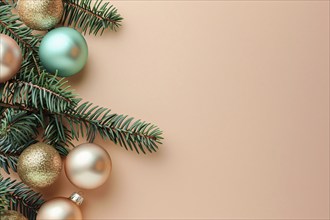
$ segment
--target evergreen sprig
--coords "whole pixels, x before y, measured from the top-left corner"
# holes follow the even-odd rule
[[[19,150],[18,147],[23,145],[28,142],[32,139],[37,137],[38,133],[38,129],[40,120],[37,115],[33,114],[29,114],[28,112],[22,111],[16,111],[12,109],[8,109],[8,111],[4,113],[4,117],[1,121],[0,136],[0,140],[3,144],[7,142],[11,147],[15,143],[15,150]],[[8,151],[11,149],[7,149]]]
[[[0,167],[8,174],[10,174],[10,169],[14,171],[15,172],[17,172],[18,154],[12,155],[4,152],[3,151],[0,146]]]
[[[103,0],[64,0],[64,13],[62,19],[62,23],[79,29],[85,34],[87,33],[96,35],[101,34],[102,35],[105,29],[116,30],[120,26],[123,19],[120,15],[115,7],[108,2],[103,2]]]
[[[55,147],[60,154],[64,156],[65,156],[69,153],[68,148],[71,148],[75,146],[72,142],[73,138],[69,129],[60,122],[56,120],[56,117],[52,115],[47,115],[48,119],[48,124],[44,130],[43,138],[43,142],[44,142]]]
[[[32,68],[32,70],[23,72],[19,74],[14,78],[10,80],[5,83],[0,85],[0,99],[6,99],[6,102],[14,104],[18,103],[27,107],[32,107],[38,109],[46,109],[51,112],[61,112],[65,111],[69,107],[75,107],[80,100],[76,96],[67,84],[67,81],[63,78],[59,80],[56,76],[43,72],[39,75],[36,75]]]
[[[70,111],[63,115],[67,121],[71,130],[72,136],[78,138],[80,133],[84,137],[84,130],[88,141],[93,142],[97,133],[104,139],[108,139],[125,147],[126,149],[135,150],[138,154],[140,149],[144,154],[146,148],[150,153],[154,152],[158,149],[157,144],[161,144],[162,132],[157,126],[138,120],[133,123],[134,118],[123,115],[119,115],[111,112],[109,109],[96,106],[89,102],[85,102],[72,111]]]
[[[0,206],[5,206],[12,210],[18,211],[31,220],[36,219],[37,212],[40,207],[44,202],[40,193],[35,192],[24,184],[15,180],[11,180],[10,178],[4,179],[0,174],[0,195],[1,201],[5,200],[8,204],[4,204]]]
[[[93,142],[98,133],[104,139],[108,139],[123,146],[128,150],[134,150],[138,153],[141,151],[146,154],[145,148],[150,152],[156,152],[158,148],[157,144],[161,144],[162,136],[162,131],[156,126],[149,123],[138,120],[133,122],[134,118],[123,115],[114,114],[108,109],[96,106],[91,103],[87,102],[80,105],[77,108],[63,112],[50,112],[46,110],[39,112],[37,108],[28,107],[23,104],[16,103],[14,104],[6,102],[6,100],[0,100],[0,106],[11,108],[18,110],[24,110],[36,114],[41,114],[38,118],[43,118],[47,117],[54,121],[46,127],[52,126],[44,133],[44,136],[48,136],[47,140],[56,140],[62,143],[70,140],[74,138],[85,137],[88,141]],[[46,132],[50,129],[54,130],[51,132]],[[49,137],[53,135],[52,139]]]

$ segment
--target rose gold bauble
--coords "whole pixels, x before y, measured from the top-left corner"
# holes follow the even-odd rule
[[[71,151],[68,155],[65,162],[65,171],[68,178],[71,183],[77,187],[83,189],[94,189],[100,186],[105,183],[108,178],[110,174],[112,165],[110,156],[103,148],[95,144],[91,143],[86,143],[78,146]]]
[[[0,83],[2,83],[10,79],[14,76],[15,76],[18,71],[19,70],[22,63],[22,53],[20,48],[16,41],[14,40],[10,37],[6,35],[2,34],[0,34]]]
[[[79,207],[80,204],[82,203],[83,199],[78,193],[73,193],[69,199],[63,197],[55,198],[44,203],[40,208],[38,212],[37,219],[38,220],[80,220],[84,217],[82,217],[82,213]]]

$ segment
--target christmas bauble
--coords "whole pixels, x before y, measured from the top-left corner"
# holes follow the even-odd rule
[[[53,184],[59,176],[61,171],[62,165],[61,158],[58,152],[51,146],[44,143],[37,143],[26,148],[19,157],[17,167],[17,171],[19,176],[24,183],[31,187],[36,188],[44,188],[49,186]]]
[[[18,5],[18,13],[20,18],[26,25],[32,29],[37,30],[45,30],[53,28],[61,19],[63,14],[64,9],[62,0],[19,0]]]
[[[18,71],[19,70],[22,63],[22,53],[20,48],[16,41],[8,36],[0,33],[0,83],[4,82],[12,78]]]
[[[77,187],[83,189],[94,189],[100,186],[105,183],[109,176],[111,171],[112,166],[111,159],[108,153],[101,147],[95,144],[91,143],[86,143],[78,146],[71,151],[68,155],[65,162],[65,171],[68,178],[71,183]]]
[[[62,27],[53,30],[46,34],[42,41],[40,45],[39,51],[40,59],[43,65],[48,72],[53,73],[57,71],[59,76],[66,77],[73,75],[81,71],[85,65],[87,61],[88,55],[88,49],[87,44],[83,36],[77,31],[71,28],[66,27]]]
[[[73,193],[69,199],[67,198],[62,197],[58,198],[55,198],[44,203],[40,208],[38,212],[37,219],[38,220],[74,220],[78,220],[82,219],[82,213],[79,207],[84,199],[77,193]]]
[[[0,213],[0,220],[26,220],[28,219],[21,214],[16,211],[10,210],[6,210],[1,212]]]

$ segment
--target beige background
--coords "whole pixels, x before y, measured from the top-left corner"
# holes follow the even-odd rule
[[[85,100],[92,100],[96,104],[112,108],[114,112],[124,113],[158,124],[164,131],[165,143],[157,154],[139,156],[107,142],[97,141],[109,151],[113,160],[113,173],[107,184],[97,190],[85,192],[86,201],[82,209],[86,219],[278,219],[329,219],[329,1],[114,1],[124,18],[123,27],[116,33],[107,32],[103,37],[87,37],[90,53],[88,64],[83,73],[69,80]],[[57,185],[45,193],[46,197],[65,196],[76,190],[63,176]]]

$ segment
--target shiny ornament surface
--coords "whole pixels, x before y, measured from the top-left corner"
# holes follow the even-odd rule
[[[78,205],[69,199],[67,198],[55,198],[53,199],[48,201],[43,204],[38,211],[37,220],[78,220],[83,219],[81,210],[80,209]]]
[[[91,143],[86,143],[78,146],[71,151],[68,155],[65,162],[65,171],[68,178],[71,183],[77,187],[83,189],[94,189],[100,186],[105,183],[109,176],[112,168],[111,159],[108,153],[101,147],[95,144]]]
[[[77,31],[71,28],[66,27],[62,27],[53,30],[46,34],[42,41],[40,45],[39,52],[40,59],[42,64],[48,72],[53,73],[57,71],[59,76],[66,77],[73,75],[81,71],[85,65],[87,61],[88,55],[88,47],[86,42],[83,36]]]
[[[18,71],[19,70],[22,63],[22,54],[21,50],[19,46],[16,42],[15,40],[8,36],[3,34],[0,34],[0,83],[4,82],[10,79],[14,76],[15,76]]]
[[[0,212],[0,220],[28,220],[28,219],[18,212],[16,211],[10,210],[7,210]]]
[[[47,30],[53,28],[57,24],[58,24],[62,17],[64,9],[62,0],[18,0],[18,13],[20,18],[24,23],[26,25],[32,29],[37,30]]]
[[[35,188],[44,188],[49,186],[53,184],[59,176],[61,171],[62,165],[61,157],[57,151],[51,146],[44,143],[39,142],[39,143],[34,144],[25,149],[19,157],[17,167],[17,171],[21,180],[29,186]]]

